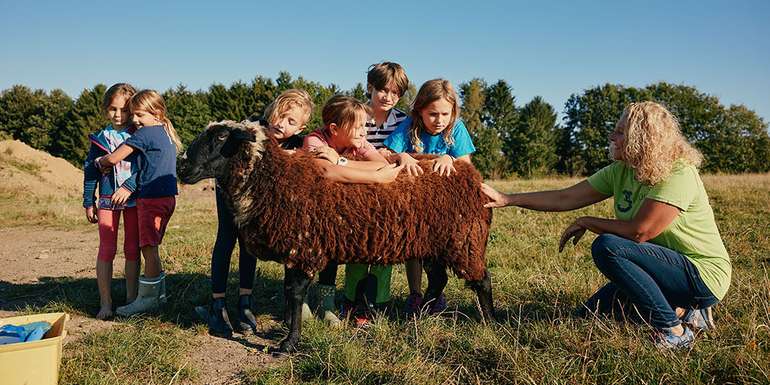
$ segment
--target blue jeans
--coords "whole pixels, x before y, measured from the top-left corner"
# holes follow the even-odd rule
[[[592,245],[592,256],[597,267],[611,282],[600,289],[584,304],[588,310],[604,312],[615,310],[625,302],[629,302],[636,306],[642,317],[658,329],[678,326],[681,322],[674,312],[674,307],[689,308],[704,308],[716,304],[718,300],[703,282],[697,269],[685,256],[673,250],[647,242],[639,243],[611,234],[603,234],[598,236]]]

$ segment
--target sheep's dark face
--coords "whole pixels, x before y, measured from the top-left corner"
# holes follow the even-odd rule
[[[206,178],[218,178],[224,176],[227,171],[228,159],[234,155],[244,141],[255,141],[255,135],[247,130],[240,124],[232,122],[213,123],[192,142],[185,153],[181,155],[177,162],[177,172],[182,183],[192,184]]]

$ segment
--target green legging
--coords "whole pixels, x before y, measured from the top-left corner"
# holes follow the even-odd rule
[[[345,280],[344,291],[346,299],[352,302],[355,301],[357,285],[370,273],[377,278],[376,304],[382,304],[390,300],[390,287],[392,266],[388,265],[348,264],[345,266]]]

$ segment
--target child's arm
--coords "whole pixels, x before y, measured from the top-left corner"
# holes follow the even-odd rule
[[[136,191],[136,181],[137,173],[133,172],[129,178],[125,180],[121,186],[113,194],[111,200],[113,204],[118,205],[124,205],[128,200],[133,192]]]
[[[113,166],[120,162],[133,153],[134,148],[130,146],[125,144],[121,144],[116,150],[109,154],[103,157],[97,158],[96,162],[98,166],[102,172],[109,172]]]
[[[395,164],[383,166],[381,164],[378,169],[368,170],[346,166],[342,166],[333,164],[325,159],[314,159],[313,161],[321,168],[324,177],[336,182],[347,183],[358,183],[362,184],[381,183],[389,183],[395,180],[398,174],[404,166],[396,166]],[[369,162],[356,162],[359,163],[371,163]]]
[[[85,210],[86,219],[91,223],[96,223],[98,220],[96,214],[94,196],[97,185],[101,174],[94,163],[94,160],[102,151],[92,144],[91,145],[85,161],[84,161],[83,206]]]

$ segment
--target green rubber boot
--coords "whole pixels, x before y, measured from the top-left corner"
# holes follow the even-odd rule
[[[336,287],[333,285],[327,285],[319,284],[317,285],[319,292],[319,310],[323,312],[322,319],[333,326],[341,325],[341,322],[334,312],[336,310],[335,301]]]

